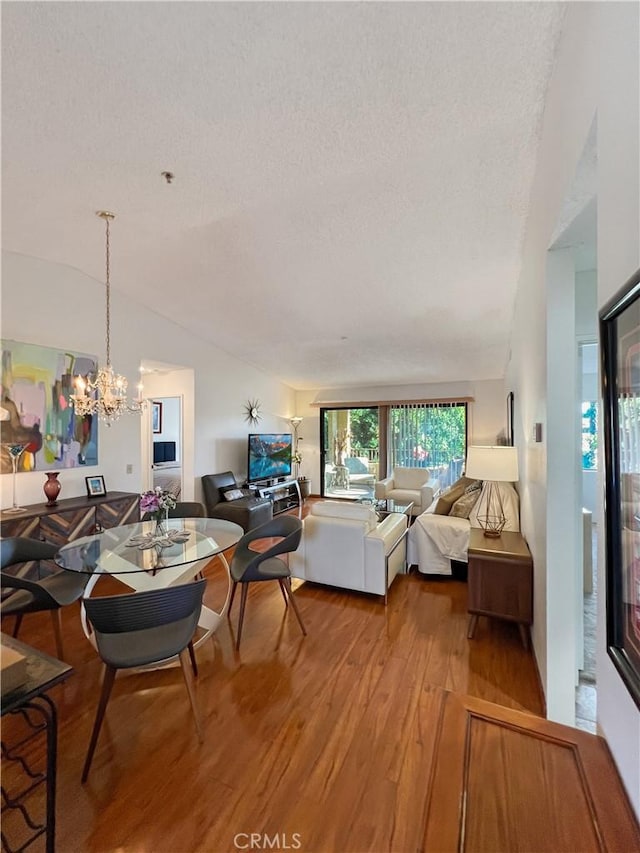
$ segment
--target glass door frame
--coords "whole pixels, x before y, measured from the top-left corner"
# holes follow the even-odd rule
[[[376,405],[350,405],[346,404],[335,406],[322,406],[319,411],[320,419],[320,493],[323,498],[327,497],[339,499],[339,496],[326,494],[326,469],[328,464],[335,464],[335,458],[334,454],[329,446],[328,425],[327,419],[332,412],[349,412],[355,410],[369,410],[377,412],[378,420],[378,470],[374,480],[380,479],[380,468],[384,453],[386,466],[386,429],[382,426],[381,412],[384,407]],[[383,431],[385,440],[383,445]]]

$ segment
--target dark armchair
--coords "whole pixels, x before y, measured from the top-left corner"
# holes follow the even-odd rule
[[[219,474],[207,475],[202,476],[203,494],[207,512],[207,517],[224,519],[239,524],[245,532],[271,520],[273,516],[273,509],[272,502],[267,498],[261,498],[253,496],[244,496],[230,501],[225,499],[224,493],[229,490],[239,488],[232,472],[228,471]]]

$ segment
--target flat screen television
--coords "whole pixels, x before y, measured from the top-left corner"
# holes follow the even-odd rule
[[[292,434],[249,434],[248,439],[248,469],[247,480],[252,483],[273,478],[290,476],[292,471]]]
[[[154,464],[176,461],[176,441],[157,441],[153,443],[153,460]]]

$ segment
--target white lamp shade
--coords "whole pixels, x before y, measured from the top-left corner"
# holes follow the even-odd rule
[[[508,446],[468,446],[465,470],[465,476],[475,479],[492,481],[515,482],[519,479],[518,470],[517,448]]]

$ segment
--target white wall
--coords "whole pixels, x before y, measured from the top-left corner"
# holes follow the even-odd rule
[[[596,270],[578,271],[575,276],[576,294],[576,334],[579,339],[586,339],[591,338],[595,340],[597,336],[597,274]]]
[[[549,251],[547,261],[547,499],[545,524],[547,539],[546,553],[548,574],[544,601],[534,584],[534,614],[546,611],[547,622],[534,618],[533,635],[537,646],[545,645],[549,651],[542,684],[553,684],[553,689],[547,689],[547,713],[550,719],[569,725],[575,723],[575,685],[577,680],[578,654],[575,620],[567,617],[567,611],[576,613],[582,602],[582,577],[578,591],[576,579],[576,565],[582,562],[581,461],[576,440],[579,421],[575,326],[575,279],[573,254],[571,248]]]
[[[259,429],[276,432],[285,429],[286,418],[293,415],[294,391],[258,369],[239,361],[156,314],[134,303],[112,286],[111,325],[111,349],[114,368],[127,377],[135,393],[139,367],[143,359],[195,368],[193,429],[195,437],[194,460],[190,476],[185,468],[185,498],[191,491],[199,500],[201,475],[231,469],[242,477],[246,471],[247,437],[249,431],[242,407],[249,397],[260,400],[263,417]],[[104,285],[75,269],[12,253],[2,252],[2,338],[95,354],[104,362]],[[99,430],[99,465],[91,468],[65,470],[61,476],[61,498],[85,494],[85,475],[103,473],[108,490],[140,491],[143,484],[141,452],[141,425],[137,416],[127,415],[110,427],[101,424]],[[28,504],[43,501],[44,472],[18,474],[17,496],[20,502]],[[11,475],[3,475],[1,479],[3,507],[11,504]],[[131,474],[126,473],[126,464],[134,466]]]
[[[549,433],[541,444],[532,444],[528,426],[538,420],[546,424],[546,327],[545,270],[546,256],[564,197],[570,187],[588,132],[597,113],[598,183],[598,305],[602,305],[640,265],[639,120],[639,12],[637,4],[617,3],[568,4],[565,28],[545,109],[540,149],[523,252],[523,268],[519,283],[512,333],[512,359],[508,369],[508,384],[516,391],[516,438],[520,459],[521,522],[534,558],[535,578],[534,646],[548,703],[556,691],[566,689],[549,678],[549,659],[555,653],[562,636],[561,613],[550,620],[546,609],[547,589],[546,540],[547,449],[555,440]],[[640,714],[607,656],[604,635],[604,594],[598,601],[598,647],[597,652],[598,726],[607,739],[636,812],[640,816]],[[598,546],[598,588],[605,589],[603,545]],[[602,505],[600,501],[597,521],[602,530]]]

